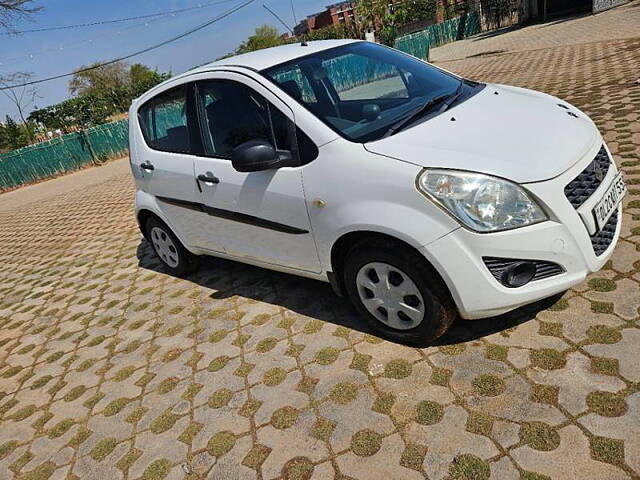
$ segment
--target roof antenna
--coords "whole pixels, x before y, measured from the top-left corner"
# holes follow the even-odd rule
[[[296,36],[294,32],[277,14],[264,4],[263,3],[263,8],[265,9],[275,17],[292,35],[293,37],[297,37]],[[308,46],[306,42],[304,40],[301,42],[301,46]],[[293,9],[293,5],[292,3],[292,7]]]

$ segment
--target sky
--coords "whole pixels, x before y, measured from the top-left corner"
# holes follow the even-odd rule
[[[225,2],[170,16],[93,27],[11,35],[0,35],[0,76],[18,72],[31,72],[35,79],[71,72],[81,66],[118,57],[168,39],[198,25],[243,2],[242,0],[221,0]],[[231,52],[261,24],[267,23],[284,32],[284,28],[261,5],[266,4],[293,27],[294,23],[290,0],[257,0],[242,10],[194,34],[151,52],[132,58],[130,63],[142,63],[163,72],[169,71],[178,74]],[[31,29],[92,22],[144,15],[208,4],[216,0],[38,0],[33,4],[44,7],[42,11],[14,25],[15,30]],[[69,77],[37,85],[38,97],[32,109],[57,103],[69,97],[67,88]],[[297,20],[324,9],[332,0],[294,0]],[[0,119],[4,120],[6,113],[17,119],[17,111],[11,102],[0,91]]]

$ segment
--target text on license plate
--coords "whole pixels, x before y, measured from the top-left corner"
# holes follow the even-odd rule
[[[626,186],[624,182],[623,173],[619,172],[607,189],[603,197],[596,205],[593,210],[597,225],[597,229],[599,232],[603,228],[618,206],[626,192]]]

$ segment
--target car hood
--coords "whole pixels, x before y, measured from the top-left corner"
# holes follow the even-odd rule
[[[455,169],[478,172],[501,177],[519,183],[535,182],[549,179],[559,175],[576,163],[602,140],[596,126],[584,113],[567,103],[549,95],[515,87],[488,84],[483,90],[466,101],[455,106],[446,112],[391,136],[365,145],[368,151],[425,167]]]

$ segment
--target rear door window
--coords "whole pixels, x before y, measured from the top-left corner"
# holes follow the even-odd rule
[[[191,139],[191,135],[188,117],[188,85],[183,85],[162,93],[146,103],[139,109],[138,116],[143,135],[148,146],[156,150],[174,153],[194,153]]]

